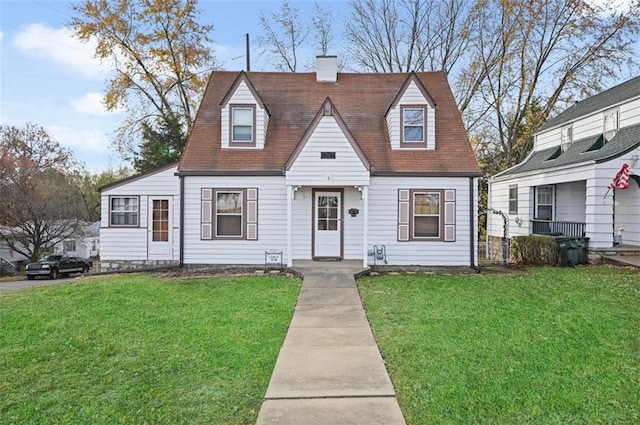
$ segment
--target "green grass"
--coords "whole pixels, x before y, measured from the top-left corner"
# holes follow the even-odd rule
[[[276,276],[198,279],[183,281],[164,281],[151,275],[140,274],[87,280],[74,283],[0,294],[0,424],[254,424],[293,311],[299,288],[299,281],[293,278]]]
[[[602,267],[569,268],[538,268],[523,276],[435,276],[430,275],[384,276],[360,279],[359,286],[365,306],[408,424],[640,424],[640,274],[633,271]]]

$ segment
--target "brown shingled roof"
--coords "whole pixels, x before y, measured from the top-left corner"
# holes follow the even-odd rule
[[[444,73],[440,72],[415,73],[436,105],[436,150],[391,150],[385,114],[411,74],[401,73],[338,73],[337,83],[317,83],[315,73],[280,73],[250,72],[246,75],[270,113],[265,149],[246,150],[221,148],[221,103],[238,77],[239,72],[212,72],[210,79],[178,169],[185,173],[221,173],[238,174],[267,173],[282,174],[286,163],[325,100],[329,97],[371,165],[373,175],[404,173],[420,174],[479,175],[479,170],[462,121]]]

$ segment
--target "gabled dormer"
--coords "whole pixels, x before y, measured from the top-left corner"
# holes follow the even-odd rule
[[[415,73],[411,73],[394,99],[386,114],[386,118],[392,150],[403,150],[422,149],[431,150],[435,149],[435,103]]]
[[[270,113],[245,72],[243,71],[238,76],[221,103],[221,143],[223,149],[264,149]]]

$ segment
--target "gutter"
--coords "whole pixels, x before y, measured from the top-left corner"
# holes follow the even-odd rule
[[[473,225],[476,215],[472,206],[474,205],[474,177],[469,177],[469,192],[470,196],[469,203],[470,208],[469,211],[470,228],[473,229]],[[480,273],[480,267],[476,264],[475,257],[475,245],[476,235],[473,234],[473,232],[470,232],[470,268],[476,272]]]
[[[184,176],[179,174],[180,186],[180,224],[179,235],[180,239],[179,244],[179,262],[178,267],[182,268],[184,264]]]

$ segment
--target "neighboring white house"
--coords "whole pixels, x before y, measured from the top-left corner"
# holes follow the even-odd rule
[[[282,253],[282,261],[289,266],[296,260],[327,259],[360,260],[364,266],[375,261],[370,252],[375,246],[387,255],[377,263],[474,268],[476,264],[477,180],[480,175],[462,120],[443,72],[371,74],[337,73],[336,57],[318,57],[318,73],[213,72],[179,164],[115,184],[102,189],[101,259],[105,268],[172,261],[188,266],[211,265],[263,265],[266,252]],[[169,234],[156,234],[169,242],[163,251],[154,235],[165,228]]]
[[[533,234],[563,235],[589,238],[589,251],[608,250],[620,241],[625,245],[640,246],[640,94],[640,76],[577,103],[544,124],[536,134],[533,151],[523,162],[490,178],[488,207],[508,214],[508,237]],[[503,220],[500,216],[488,214],[488,233],[495,241],[503,235]],[[628,165],[629,175],[628,188],[609,189],[624,164]]]
[[[78,227],[73,235],[55,244],[54,249],[54,254],[65,254],[69,256],[74,256],[87,259],[90,258],[95,258],[99,256],[100,244],[100,222],[92,223],[79,223]]]

